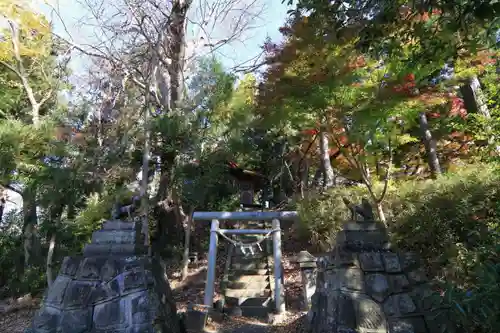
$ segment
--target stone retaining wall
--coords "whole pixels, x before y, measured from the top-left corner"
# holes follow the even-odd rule
[[[330,253],[309,262],[316,262],[316,267],[311,271],[311,265],[304,265],[303,271],[309,270],[308,275],[304,275],[304,288],[310,290],[304,294],[310,309],[308,315],[310,330],[315,333],[331,332],[338,333],[372,332],[389,333],[425,333],[454,332],[453,328],[447,319],[447,310],[439,307],[439,297],[432,289],[416,255],[397,251],[391,247],[388,235],[383,225],[374,221],[348,222],[337,237],[336,245]],[[306,276],[316,276],[316,281],[308,281]]]
[[[36,333],[111,333],[151,333],[155,332],[168,333],[180,333],[180,325],[170,286],[166,278],[165,269],[159,260],[154,260],[142,254],[133,254],[137,250],[135,232],[141,229],[132,222],[110,221],[104,224],[103,229],[94,233],[91,244],[87,245],[82,256],[65,258],[59,274],[51,287],[47,291],[41,308],[36,315],[30,328],[25,332]]]

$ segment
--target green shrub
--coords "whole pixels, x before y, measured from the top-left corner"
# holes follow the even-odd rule
[[[342,200],[342,197],[346,197],[352,202],[357,203],[361,202],[361,197],[366,197],[368,193],[364,187],[358,186],[359,187],[337,188],[333,189],[320,194],[313,194],[297,203],[297,210],[300,217],[299,232],[299,236],[310,243],[313,247],[319,251],[328,251],[332,246],[335,240],[335,236],[342,226],[350,217],[350,212]]]
[[[450,308],[454,310],[452,313],[454,320],[464,332],[477,333],[482,332],[487,333],[500,331],[500,246],[496,246],[496,257],[477,264],[474,273],[474,278],[467,288],[455,284],[452,282],[445,283],[446,293],[444,298]]]
[[[86,203],[86,207],[80,211],[74,220],[68,220],[64,218],[58,228],[54,227],[45,214],[39,214],[39,225],[38,232],[40,239],[40,252],[30,267],[24,268],[23,255],[23,244],[21,231],[23,223],[22,213],[12,212],[5,217],[7,226],[0,233],[0,298],[15,297],[27,293],[38,294],[46,288],[46,261],[48,249],[48,240],[53,231],[57,231],[56,247],[53,259],[54,274],[57,273],[62,260],[66,256],[80,254],[85,244],[89,243],[93,231],[99,229],[105,218],[109,216],[114,199],[110,194],[99,196],[90,196]]]
[[[447,280],[452,280],[466,285],[468,276],[474,271],[477,263],[483,262],[489,258],[489,252],[497,245],[500,226],[500,176],[495,165],[475,165],[441,177],[434,181],[417,182],[413,181],[399,184],[397,191],[391,191],[386,202],[386,207],[391,216],[390,224],[391,236],[399,247],[417,251],[430,268],[433,275],[440,276]]]
[[[13,296],[17,296],[28,293],[37,293],[43,290],[46,284],[45,271],[44,264],[37,263],[31,267],[23,270],[24,261],[23,252],[23,246],[21,233],[22,227],[22,216],[13,212],[4,217],[5,226],[0,233],[0,299]]]
[[[423,260],[430,275],[437,283],[441,283],[446,293],[445,299],[454,311],[456,322],[460,324],[463,332],[500,332],[500,202],[500,167],[495,164],[477,164],[444,175],[435,180],[398,182],[390,186],[383,204],[393,242],[400,248],[417,252]],[[298,208],[301,218],[301,235],[324,250],[331,246],[338,231],[348,218],[348,211],[342,201],[343,196],[358,204],[363,196],[368,197],[364,188],[360,187],[332,189],[326,194],[305,199],[298,203]]]

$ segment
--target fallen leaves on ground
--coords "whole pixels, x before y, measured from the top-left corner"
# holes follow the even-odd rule
[[[24,309],[12,312],[7,314],[3,314],[0,319],[0,332],[19,333],[24,332],[24,329],[30,325],[33,318],[37,309],[35,307],[30,309]]]
[[[299,333],[307,331],[307,315],[303,312],[288,312],[282,316],[279,321],[275,321],[273,326],[271,328],[270,332],[275,333]]]
[[[196,268],[188,268],[188,277],[183,281],[180,280],[180,273],[169,275],[171,288],[173,292],[178,311],[185,312],[188,303],[197,304],[203,304],[204,293],[206,277],[206,272],[208,265],[208,261],[205,259],[200,259]],[[218,300],[221,294],[220,283],[223,278],[225,262],[226,262],[226,252],[222,250],[219,251],[216,263],[216,270],[215,289],[214,302]]]

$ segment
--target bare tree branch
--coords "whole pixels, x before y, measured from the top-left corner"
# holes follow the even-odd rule
[[[243,42],[244,34],[253,29],[262,12],[264,7],[259,0],[199,0],[195,3],[191,0],[175,0],[167,2],[156,0],[141,1],[137,0],[79,0],[80,4],[86,9],[89,15],[85,18],[84,25],[93,27],[95,40],[90,44],[78,44],[70,37],[67,41],[72,48],[88,56],[97,57],[107,62],[117,70],[130,77],[131,81],[144,91],[149,84],[150,88],[147,93],[152,95],[155,102],[166,112],[180,105],[189,68],[201,58],[214,54],[227,45],[237,42]],[[146,63],[153,63],[153,70],[148,73],[154,80],[144,76]],[[57,6],[51,6],[59,20],[63,21]],[[63,24],[66,34],[71,36],[65,24]],[[64,40],[59,34],[54,35]]]

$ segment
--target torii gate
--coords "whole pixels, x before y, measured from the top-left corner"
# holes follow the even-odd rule
[[[219,234],[225,238],[226,235],[259,234],[268,236],[272,236],[273,248],[274,274],[274,287],[275,308],[278,313],[285,312],[285,305],[282,301],[281,295],[282,289],[281,281],[282,275],[281,231],[280,220],[294,220],[298,218],[297,211],[242,211],[240,212],[193,212],[193,221],[200,220],[211,220],[210,240],[208,258],[208,263],[204,302],[206,309],[210,309],[213,305],[218,239]],[[234,163],[229,163],[230,169],[230,173],[238,180],[240,192],[240,203],[243,208],[257,208],[265,209],[267,205],[264,198],[262,205],[254,205],[254,198],[255,190],[265,188],[266,184],[266,180],[264,176],[258,173],[240,168]],[[219,224],[221,220],[230,221],[244,220],[249,221],[272,221],[272,229],[220,229]]]
[[[285,311],[285,304],[281,302],[281,283],[282,271],[281,235],[280,220],[292,220],[297,219],[298,215],[296,211],[282,211],[272,212],[268,211],[264,212],[260,211],[247,211],[245,212],[194,212],[193,216],[193,220],[211,220],[210,240],[208,258],[208,263],[204,302],[205,307],[209,309],[213,307],[214,292],[218,239],[218,235],[245,234],[255,234],[272,235],[273,249],[274,273],[274,289],[275,307],[277,312],[281,313]],[[219,220],[232,221],[238,220],[255,221],[272,221],[272,229],[219,229]]]

